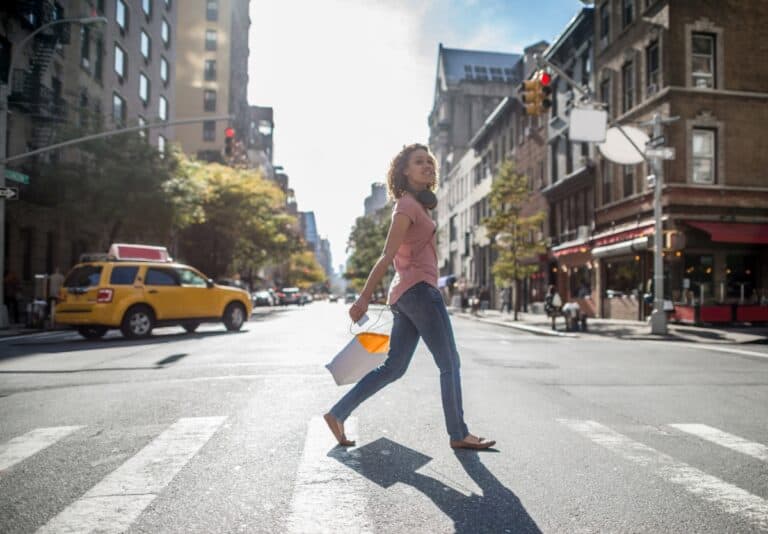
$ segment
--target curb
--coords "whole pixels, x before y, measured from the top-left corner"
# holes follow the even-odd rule
[[[473,320],[524,331],[538,335],[545,336],[569,338],[576,338],[581,337],[577,334],[561,332],[517,323],[493,319],[489,318],[479,317],[469,314],[461,312],[453,312],[453,314],[461,318]]]

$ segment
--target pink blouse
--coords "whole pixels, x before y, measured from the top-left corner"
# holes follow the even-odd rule
[[[410,193],[406,193],[395,202],[392,218],[397,213],[405,214],[411,221],[404,240],[395,254],[394,265],[396,273],[390,285],[388,297],[388,304],[392,305],[410,288],[420,282],[425,282],[437,288],[438,273],[435,240],[436,224],[429,215],[426,209]]]

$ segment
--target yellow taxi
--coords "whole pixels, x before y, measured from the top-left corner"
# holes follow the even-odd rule
[[[55,322],[75,327],[82,336],[89,339],[100,339],[110,328],[119,328],[125,337],[132,338],[148,337],[156,326],[180,325],[188,332],[194,332],[202,322],[223,322],[228,331],[238,331],[252,313],[252,302],[248,293],[240,288],[216,285],[212,280],[193,267],[173,262],[165,248],[141,245],[113,244],[107,255],[97,255],[83,258],[66,276],[55,310]]]

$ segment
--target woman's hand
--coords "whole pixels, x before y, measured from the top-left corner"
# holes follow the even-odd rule
[[[366,312],[368,308],[369,303],[367,298],[360,296],[354,304],[350,307],[349,311],[349,315],[353,322],[357,323],[360,319]]]

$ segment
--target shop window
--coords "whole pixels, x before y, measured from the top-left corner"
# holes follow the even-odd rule
[[[756,295],[757,278],[758,270],[758,255],[753,254],[726,255],[726,279],[725,298],[730,299],[741,300],[742,295],[745,302],[749,302],[753,300]]]
[[[684,270],[683,287],[686,292],[685,299],[686,302],[700,302],[703,297],[705,301],[715,296],[713,285],[714,275],[714,257],[711,255],[706,255],[684,254]]]
[[[611,298],[634,295],[638,297],[641,286],[639,256],[614,258],[606,263],[606,297]]]
[[[570,268],[569,280],[570,298],[588,298],[591,296],[592,276],[592,269],[585,266]]]

